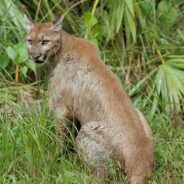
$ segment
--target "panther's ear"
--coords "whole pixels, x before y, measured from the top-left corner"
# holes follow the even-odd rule
[[[53,26],[51,28],[52,31],[60,31],[62,27],[61,25],[63,21],[64,17],[64,15],[62,15],[58,20],[54,22]]]
[[[24,18],[26,25],[28,31],[34,27],[34,25],[32,21],[28,18],[26,14],[24,14]]]

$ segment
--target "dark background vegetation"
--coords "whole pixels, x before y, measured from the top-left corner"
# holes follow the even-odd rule
[[[31,102],[43,98],[47,98],[47,81],[44,70],[36,66],[34,62],[29,59],[25,45],[24,37],[26,32],[23,14],[27,14],[32,20],[42,22],[53,21],[65,13],[63,29],[77,36],[85,38],[97,46],[104,62],[116,73],[133,102],[135,106],[142,110],[146,116],[153,130],[155,143],[155,170],[151,179],[150,184],[160,183],[182,184],[184,180],[184,118],[184,22],[184,0],[178,0],[71,0],[0,0],[0,166],[0,183],[99,183],[90,174],[90,169],[81,164],[75,152],[67,152],[58,158],[55,153],[55,147],[54,121],[51,113],[47,108],[46,103],[42,105],[42,111],[38,114],[36,105],[32,108],[25,105],[25,101]],[[110,168],[111,175],[108,182],[124,181],[124,177],[115,169]],[[73,142],[72,135],[68,139]]]

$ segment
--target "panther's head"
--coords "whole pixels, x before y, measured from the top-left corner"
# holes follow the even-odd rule
[[[24,17],[27,29],[26,40],[26,44],[30,58],[34,60],[35,60],[36,63],[41,64],[45,64],[48,60],[50,56],[52,56],[60,49],[61,45],[61,24],[63,20],[64,16],[62,15],[56,22],[40,23],[34,23],[25,15]]]

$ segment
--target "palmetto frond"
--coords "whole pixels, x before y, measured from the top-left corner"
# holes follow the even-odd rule
[[[157,89],[158,94],[163,98],[163,102],[164,102],[168,111],[181,111],[181,107],[184,99],[184,73],[183,69],[184,65],[184,58],[183,60],[181,55],[180,59],[178,56],[178,58],[171,56],[165,63],[159,66],[158,73],[156,74],[155,81]]]

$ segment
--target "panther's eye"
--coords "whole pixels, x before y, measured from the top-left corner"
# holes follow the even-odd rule
[[[32,45],[32,41],[33,40],[29,39],[26,41],[31,45]]]
[[[42,40],[41,43],[42,46],[46,45],[51,41],[49,40]]]

